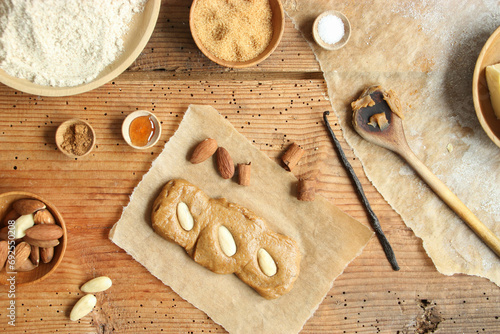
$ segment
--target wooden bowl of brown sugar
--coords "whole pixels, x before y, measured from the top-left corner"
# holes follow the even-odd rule
[[[196,44],[205,56],[219,65],[232,68],[243,68],[256,65],[272,54],[280,42],[284,31],[285,19],[283,7],[280,0],[257,0],[253,1],[243,0],[236,0],[229,3],[225,0],[194,0],[191,7],[189,20],[191,33]]]
[[[78,119],[72,119],[62,123],[58,128],[55,135],[56,144],[59,150],[67,156],[73,158],[77,158],[82,157],[90,153],[95,144],[96,138],[95,133],[92,127],[88,122]]]

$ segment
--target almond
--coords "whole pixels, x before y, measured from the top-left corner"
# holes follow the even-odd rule
[[[16,269],[17,271],[22,272],[30,271],[38,267],[38,265],[34,265],[31,261],[30,259],[26,259],[20,267]]]
[[[6,226],[2,228],[0,230],[0,240],[8,240],[9,226]]]
[[[233,256],[236,253],[237,249],[235,241],[230,231],[225,226],[221,225],[218,230],[218,239],[220,247],[224,254],[229,257]]]
[[[25,231],[27,237],[31,239],[42,241],[57,240],[63,236],[63,230],[60,226],[53,224],[48,225],[46,224],[40,224],[34,226],[30,228]]]
[[[8,242],[6,241],[0,241],[0,271],[2,270],[6,262],[8,254]]]
[[[40,256],[43,263],[49,263],[52,259],[54,255],[54,247],[50,247],[46,248],[40,248]]]
[[[36,266],[38,266],[40,261],[40,248],[37,246],[31,245],[31,249],[30,258],[31,262]]]
[[[217,163],[220,175],[225,179],[229,179],[230,178],[234,175],[235,169],[234,163],[229,153],[225,148],[221,147],[220,146],[217,150]]]
[[[55,220],[52,214],[47,209],[43,209],[38,211],[37,211],[34,216],[34,223],[37,224],[55,224]]]
[[[31,245],[36,246],[43,248],[49,248],[57,246],[60,243],[58,239],[50,240],[41,240],[33,239],[27,236],[26,235],[23,239],[23,240]]]
[[[96,278],[92,279],[84,284],[80,289],[84,292],[89,293],[94,293],[101,292],[106,290],[112,286],[112,282],[110,278],[106,276],[101,276]]]
[[[39,210],[47,208],[46,207],[46,205],[42,202],[38,200],[32,199],[20,199],[13,203],[13,209],[20,215],[24,215],[31,214]]]
[[[271,256],[265,249],[261,248],[258,250],[257,257],[259,266],[265,275],[270,277],[275,275],[277,271],[277,267],[275,262],[273,258]]]
[[[20,242],[15,248],[15,261],[14,270],[16,271],[23,266],[24,262],[27,261],[30,255],[31,251],[31,246],[26,242]]]
[[[74,306],[70,314],[70,318],[72,321],[76,321],[82,318],[88,314],[92,311],[96,304],[97,300],[95,296],[91,294],[86,294],[88,295],[83,296]]]
[[[18,219],[17,218],[14,225],[15,229],[15,239],[20,239],[24,237],[27,229],[31,228],[34,224],[33,214],[28,214],[20,216]]]
[[[216,140],[211,138],[208,138],[198,144],[194,150],[191,156],[190,161],[191,163],[196,164],[200,163],[206,160],[213,155],[216,151],[218,146]]]
[[[191,231],[194,226],[194,220],[189,208],[186,203],[182,202],[179,202],[177,206],[177,216],[179,223],[184,230],[187,231]]]
[[[2,226],[8,226],[8,222],[12,220],[15,220],[21,216],[13,209],[7,213],[2,222]]]

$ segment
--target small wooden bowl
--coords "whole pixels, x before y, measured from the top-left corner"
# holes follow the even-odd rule
[[[317,44],[327,50],[337,50],[345,46],[349,39],[351,34],[351,26],[350,22],[346,16],[342,13],[334,10],[330,10],[324,12],[318,16],[315,20],[313,24],[312,33],[313,31],[313,37]],[[328,15],[333,15],[340,18],[344,25],[344,34],[341,40],[334,44],[330,44],[323,41],[319,35],[318,29],[318,25],[321,19]]]
[[[55,206],[38,195],[27,192],[19,191],[14,191],[0,194],[0,217],[2,222],[5,216],[11,209],[11,205],[17,200],[26,198],[29,199],[36,199],[44,202],[47,208],[53,214],[56,224],[62,228],[64,233],[59,245],[54,248],[54,256],[50,263],[45,264],[41,260],[38,267],[30,271],[24,272],[16,272],[14,285],[30,285],[41,281],[49,276],[55,271],[62,261],[66,250],[67,242],[67,232],[65,223],[61,215]],[[6,280],[15,274],[7,274],[8,271],[5,266],[4,269],[0,271],[0,285],[10,285],[13,283]]]
[[[495,31],[489,38],[483,47],[477,60],[473,76],[472,86],[474,107],[475,107],[476,114],[482,127],[488,136],[496,145],[500,147],[500,120],[495,115],[491,102],[485,75],[485,68],[490,65],[500,63],[500,26]]]
[[[142,110],[137,110],[128,115],[124,120],[122,124],[122,135],[127,144],[136,149],[147,149],[155,145],[159,141],[161,134],[161,124],[158,118],[152,113],[148,111]],[[136,118],[141,116],[151,116],[156,130],[154,135],[148,144],[144,146],[137,146],[132,144],[129,132],[129,129],[132,121]]]
[[[280,42],[283,35],[285,24],[285,16],[283,7],[280,0],[269,0],[272,13],[272,18],[273,36],[268,46],[261,54],[254,58],[249,60],[240,62],[223,60],[213,55],[201,42],[197,35],[194,25],[193,13],[197,3],[202,0],[194,0],[191,6],[189,19],[191,34],[197,46],[207,58],[220,65],[231,68],[244,68],[253,66],[265,60],[268,56],[272,54]]]
[[[80,119],[72,119],[62,123],[56,130],[55,139],[56,144],[59,150],[67,156],[71,158],[80,158],[85,156],[90,153],[95,145],[96,140],[96,136],[94,130],[91,125],[87,122]],[[64,135],[69,127],[76,124],[81,124],[79,123],[85,124],[91,131],[92,136],[92,140],[91,144],[88,149],[84,154],[80,155],[76,155],[69,152],[65,150],[62,146],[64,139]]]

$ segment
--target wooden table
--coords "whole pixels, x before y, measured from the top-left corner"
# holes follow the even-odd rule
[[[54,274],[39,284],[18,288],[16,292],[16,327],[7,325],[7,287],[0,287],[0,327],[4,333],[135,333],[139,332],[168,333],[223,333],[224,329],[155,278],[143,267],[108,239],[109,230],[118,219],[133,190],[176,129],[189,103],[210,104],[219,110],[238,130],[271,158],[276,159],[291,141],[299,142],[306,150],[302,166],[293,172],[298,175],[312,169],[318,170],[319,193],[362,223],[369,225],[367,215],[331,143],[321,118],[322,112],[331,109],[323,76],[310,48],[288,18],[283,40],[274,54],[258,66],[243,70],[230,70],[217,66],[200,53],[192,40],[188,25],[189,2],[182,0],[164,0],[156,28],[144,51],[127,71],[111,82],[91,92],[69,97],[46,97],[29,95],[0,85],[0,192],[23,190],[36,193],[56,204],[67,222],[69,243],[64,261]],[[334,130],[363,185],[366,193],[397,255],[402,270],[393,272],[376,238],[372,239],[359,257],[354,260],[337,280],[312,318],[305,325],[303,333],[431,333],[487,333],[500,332],[500,289],[487,279],[458,275],[449,278],[437,272],[418,239],[384,200],[367,179],[359,162],[343,139],[341,130],[333,114],[330,118]],[[120,127],[125,115],[136,109],[152,110],[162,121],[163,134],[159,143],[152,149],[140,151],[127,147],[121,136]],[[70,160],[57,150],[53,135],[59,123],[74,117],[86,120],[94,126],[97,136],[97,145],[89,156]],[[108,275],[113,279],[113,288],[98,296],[98,304],[92,314],[77,322],[69,321],[69,312],[81,295],[79,286],[93,276]]]

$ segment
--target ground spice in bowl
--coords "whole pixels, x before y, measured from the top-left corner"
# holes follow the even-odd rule
[[[62,123],[56,133],[56,142],[60,150],[68,156],[83,156],[90,152],[94,144],[95,138],[93,131],[90,125],[80,120],[72,120]]]
[[[273,36],[272,13],[271,7],[268,0],[199,0],[195,2],[193,10],[193,23],[198,39],[205,48],[216,57],[226,61],[244,62],[253,59],[261,54],[268,46]]]

